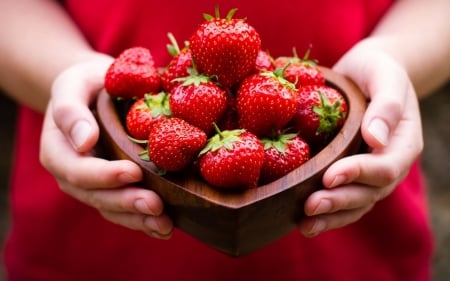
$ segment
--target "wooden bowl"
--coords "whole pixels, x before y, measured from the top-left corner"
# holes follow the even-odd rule
[[[129,139],[123,126],[115,104],[108,94],[103,90],[99,95],[97,102],[97,115],[101,130],[101,139],[110,159],[128,159],[135,162],[142,168],[144,175],[142,186],[153,190],[163,198],[167,212],[173,220],[176,227],[209,245],[229,255],[240,256],[258,249],[280,238],[294,229],[303,216],[304,202],[309,195],[322,187],[321,181],[324,171],[334,162],[342,157],[356,153],[361,145],[360,125],[366,106],[365,98],[351,80],[329,69],[321,67],[328,84],[340,90],[347,99],[349,109],[347,119],[342,129],[328,145],[300,167],[280,179],[263,186],[238,192],[225,192],[211,187],[198,177],[191,173],[158,175],[156,167],[152,163],[141,160],[138,154],[144,149]]]

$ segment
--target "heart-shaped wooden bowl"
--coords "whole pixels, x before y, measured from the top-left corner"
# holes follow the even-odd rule
[[[303,216],[304,202],[309,195],[322,187],[321,181],[324,171],[334,162],[342,157],[356,153],[361,145],[360,125],[366,106],[365,98],[355,84],[345,77],[327,68],[321,67],[328,84],[343,92],[348,102],[348,115],[344,126],[328,145],[300,167],[280,179],[263,186],[238,192],[225,192],[211,187],[193,173],[158,175],[156,167],[152,163],[141,160],[138,154],[144,149],[129,139],[123,125],[122,120],[115,103],[104,90],[99,95],[97,102],[97,115],[101,130],[101,139],[110,159],[128,159],[137,163],[144,171],[143,187],[154,190],[165,201],[165,209],[174,221],[175,226],[203,242],[229,255],[240,256],[260,248],[280,238],[294,229]]]

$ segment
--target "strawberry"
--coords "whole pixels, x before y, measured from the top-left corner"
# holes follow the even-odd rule
[[[274,62],[275,68],[285,68],[284,75],[285,79],[295,84],[297,88],[308,85],[321,85],[325,84],[325,79],[323,74],[317,66],[317,62],[309,59],[310,49],[308,49],[306,53],[302,59],[298,57],[297,53],[295,48],[293,49],[294,57],[280,57],[276,58]]]
[[[347,114],[347,103],[343,95],[337,89],[324,85],[321,86],[315,85],[303,87],[299,91],[299,95],[297,100],[298,104],[298,108],[292,120],[292,125],[294,129],[299,131],[301,136],[313,147],[320,148],[324,146],[337,132],[344,124]]]
[[[257,56],[261,46],[261,40],[259,35],[253,27],[246,23],[244,19],[232,19],[236,9],[230,10],[226,18],[220,18],[218,9],[216,6],[216,16],[205,15],[206,21],[201,24],[189,39],[191,52],[199,72],[204,73],[210,76],[216,76],[219,83],[226,87],[230,87],[236,84],[254,70]]]
[[[200,129],[192,125],[181,119],[173,117],[164,119],[154,124],[150,131],[147,150],[149,159],[161,170],[168,171],[177,171],[181,170],[191,163],[205,145],[207,140],[206,134]]]
[[[171,43],[167,47],[169,52],[173,57],[170,61],[167,68],[163,71],[161,75],[161,79],[162,87],[164,91],[168,92],[176,86],[182,83],[181,81],[176,81],[175,78],[185,77],[189,75],[189,68],[193,67],[191,52],[186,42],[185,46],[180,50],[180,49],[173,34],[169,33],[168,36]]]
[[[149,50],[142,47],[134,47],[125,50],[115,59],[106,72],[104,84],[106,91],[112,96],[126,98],[139,98],[143,97],[145,93],[158,93],[160,90],[160,76],[155,66],[153,58]]]
[[[259,179],[261,169],[264,159],[264,149],[262,144],[258,137],[249,132],[241,129],[220,131],[217,129],[218,133],[208,140],[206,147],[200,152],[199,161],[200,172],[205,181],[215,187],[227,189],[234,189],[251,188],[256,187]]]
[[[275,69],[274,62],[273,58],[272,57],[269,53],[268,51],[259,50],[255,65],[256,71],[272,71]]]
[[[143,97],[135,101],[130,108],[127,113],[126,118],[126,127],[129,134],[132,137],[139,140],[147,140],[148,138],[149,132],[154,123],[162,119],[170,116],[170,110],[169,108],[167,94],[163,92],[158,93],[160,94],[153,95],[147,94]]]
[[[227,97],[227,108],[224,113],[222,117],[217,124],[220,130],[231,130],[238,129],[238,120],[236,106],[236,98],[231,94],[233,93],[229,93]]]
[[[280,134],[273,138],[266,138],[262,139],[264,146],[264,155],[265,153],[264,161],[261,172],[261,183],[265,184],[277,179],[287,174],[300,166],[310,158],[310,149],[308,143],[296,134]]]
[[[240,127],[246,129],[260,137],[267,135],[273,132],[284,128],[296,112],[297,106],[297,92],[293,84],[285,80],[282,76],[281,70],[274,72],[264,72],[255,74],[245,79],[241,84],[237,91],[237,104],[238,122]]]
[[[211,81],[207,76],[197,74],[194,69],[192,75],[178,80],[184,80],[183,84],[177,86],[170,92],[169,103],[173,116],[181,118],[204,131],[208,134],[213,130],[213,123],[217,123],[224,113],[227,108],[227,93],[215,83]]]

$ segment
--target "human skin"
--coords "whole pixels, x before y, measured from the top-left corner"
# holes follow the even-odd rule
[[[137,165],[127,160],[109,161],[94,156],[93,149],[98,139],[99,131],[97,123],[88,106],[96,97],[98,90],[102,87],[104,74],[113,58],[93,51],[61,7],[53,1],[34,1],[17,0],[0,2],[0,26],[9,26],[0,30],[0,37],[9,39],[0,41],[0,87],[15,100],[45,114],[40,153],[42,164],[54,175],[63,191],[98,210],[106,219],[129,228],[143,231],[157,238],[167,239],[171,236],[173,225],[169,217],[164,214],[162,201],[154,192],[140,188],[136,183],[142,179],[142,173]],[[361,126],[364,141],[372,148],[370,152],[345,158],[333,164],[324,174],[323,181],[325,188],[312,194],[305,203],[305,213],[309,216],[298,227],[305,236],[313,236],[330,229],[338,228],[356,221],[373,207],[375,203],[389,195],[405,175],[422,150],[423,144],[418,99],[431,93],[450,78],[450,70],[447,64],[450,59],[450,26],[446,13],[450,8],[450,0],[404,0],[397,2],[381,21],[370,37],[360,42],[339,60],[333,69],[348,76],[356,82],[370,101]],[[65,155],[64,161],[59,157],[61,153]]]

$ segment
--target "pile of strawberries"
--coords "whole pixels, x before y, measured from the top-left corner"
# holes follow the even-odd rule
[[[169,51],[174,57],[162,71],[156,66],[149,50],[141,47],[133,47],[122,52],[111,65],[105,76],[105,89],[114,98],[134,101],[126,115],[126,128],[131,140],[145,142],[146,146],[143,157],[152,162],[162,171],[175,172],[194,167],[205,181],[218,188],[238,189],[256,187],[280,178],[301,165],[330,141],[345,122],[347,107],[346,101],[339,91],[325,84],[325,79],[315,62],[308,59],[308,51],[304,58],[299,58],[294,50],[293,56],[273,58],[268,51],[261,50],[261,40],[257,31],[244,20],[232,18],[236,9],[231,10],[225,18],[220,18],[217,7],[215,16],[205,15],[205,21],[195,30],[181,51],[174,37],[169,33],[170,42]]]

